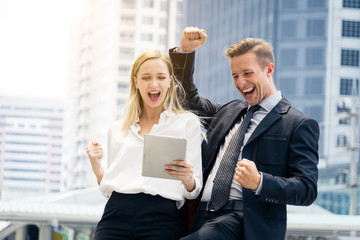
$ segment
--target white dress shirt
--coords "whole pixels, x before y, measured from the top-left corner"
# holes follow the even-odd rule
[[[257,111],[254,114],[247,129],[241,148],[238,160],[239,162],[242,158],[242,150],[245,145],[253,132],[259,124],[272,109],[278,104],[282,97],[280,91],[278,91],[270,96],[266,98],[258,104],[262,107]],[[207,180],[205,185],[201,201],[210,201],[213,186],[213,182],[217,171],[219,167],[220,163],[225,151],[229,144],[230,140],[242,123],[243,116],[231,129],[225,138],[224,144],[220,148],[216,160]],[[242,186],[233,178],[232,184],[231,186],[229,200],[237,199],[242,199]],[[262,174],[261,177],[261,182],[259,187],[256,192],[257,195],[259,195],[261,191],[262,183]]]
[[[106,198],[110,197],[113,191],[128,194],[144,193],[154,195],[159,195],[165,198],[177,201],[177,207],[180,208],[184,203],[185,199],[193,199],[197,197],[201,191],[202,185],[201,138],[201,125],[198,117],[191,113],[186,113],[176,114],[165,110],[160,116],[159,124],[153,125],[150,134],[153,134],[165,136],[182,137],[187,140],[186,161],[194,166],[194,175],[196,186],[192,192],[188,192],[180,180],[176,180],[147,177],[142,176],[142,167],[144,138],[139,135],[140,126],[136,123],[132,125],[125,136],[121,138],[121,121],[116,121],[110,128],[108,132],[107,165],[107,170],[105,170],[104,175],[100,184],[100,190]]]

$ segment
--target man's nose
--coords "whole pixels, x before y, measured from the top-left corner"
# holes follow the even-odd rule
[[[239,85],[237,86],[241,88],[245,85],[246,81],[245,79],[240,77],[241,78],[238,78],[237,84]]]

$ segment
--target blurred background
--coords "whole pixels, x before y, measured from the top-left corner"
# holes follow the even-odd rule
[[[106,135],[109,124],[122,116],[128,94],[130,70],[133,62],[138,55],[147,49],[157,49],[167,53],[169,48],[179,46],[182,30],[187,26],[195,26],[207,30],[208,38],[206,44],[196,52],[195,78],[200,94],[216,102],[223,103],[241,96],[233,86],[228,59],[223,56],[223,50],[245,37],[259,37],[273,43],[276,62],[275,84],[295,107],[318,121],[321,129],[318,197],[315,203],[308,207],[288,207],[288,239],[360,239],[359,141],[360,127],[359,123],[360,109],[359,85],[360,73],[360,0],[114,0],[78,0],[50,1],[0,0],[0,239],[12,240],[55,239],[90,239],[95,227],[101,216],[106,200],[98,190],[85,149],[94,139],[106,147]],[[106,168],[106,152],[102,163]]]

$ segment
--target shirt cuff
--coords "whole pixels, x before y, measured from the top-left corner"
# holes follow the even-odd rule
[[[196,51],[188,52],[180,51],[180,48],[179,47],[175,47],[173,50],[174,53],[179,53],[186,54],[195,52]]]
[[[259,186],[255,191],[254,189],[255,195],[259,196],[261,194],[263,183],[263,176],[262,172],[259,172],[261,176],[261,180]]]
[[[195,178],[195,184],[196,184],[195,188],[192,192],[188,192],[185,187],[181,182],[180,185],[181,183],[180,189],[181,187],[181,191],[184,197],[184,198],[189,199],[195,199],[200,193],[201,189],[200,184],[198,180],[198,179]]]

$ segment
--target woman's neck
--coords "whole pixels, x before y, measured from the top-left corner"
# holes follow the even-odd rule
[[[160,116],[162,112],[162,109],[158,109],[160,110],[154,110],[150,111],[144,110],[139,119],[138,125],[140,126],[140,131],[137,133],[141,136],[144,137],[145,134],[149,134],[154,124],[158,124],[160,119]]]

